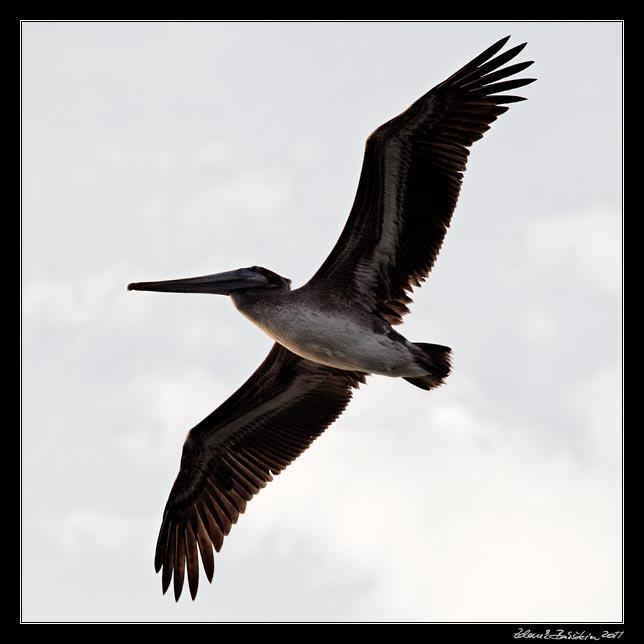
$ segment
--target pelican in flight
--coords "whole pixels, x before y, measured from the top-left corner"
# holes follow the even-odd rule
[[[253,496],[303,452],[346,409],[354,390],[370,374],[399,377],[426,391],[442,384],[450,371],[450,347],[434,344],[411,342],[392,327],[401,323],[411,301],[409,293],[427,277],[437,257],[458,198],[470,146],[486,132],[494,120],[523,98],[505,92],[527,85],[536,79],[514,77],[531,65],[532,61],[505,65],[523,50],[525,43],[501,52],[509,37],[500,40],[413,103],[408,109],[375,130],[368,138],[357,192],[348,220],[331,253],[308,283],[292,291],[290,280],[259,265],[195,278],[129,284],[128,290],[229,295],[237,310],[276,341],[265,360],[241,387],[187,434],[179,470],[166,505],[156,548],[155,569],[162,572],[162,589],[165,594],[173,579],[175,599],[180,599],[186,573],[192,599],[197,595],[200,557],[209,582],[214,575],[214,556]]]

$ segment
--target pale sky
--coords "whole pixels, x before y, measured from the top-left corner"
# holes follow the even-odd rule
[[[621,416],[622,26],[618,23],[99,23],[31,22],[22,24],[22,619],[38,621],[618,621],[622,618]],[[307,281],[330,251],[351,208],[367,134],[507,33],[528,45],[521,59],[536,60],[528,73],[539,81],[521,90],[530,100],[512,107],[473,148],[459,203],[438,262],[400,330],[412,340],[450,345],[454,352],[453,373],[439,390],[426,392],[394,378],[370,377],[340,420],[252,501],[218,554],[213,585],[202,579],[196,602],[164,596],[152,562],[162,511],[177,472],[185,433],[233,392],[262,361],[272,342],[239,315],[225,297],[126,292],[127,282],[192,276],[260,264],[292,279],[295,287]]]

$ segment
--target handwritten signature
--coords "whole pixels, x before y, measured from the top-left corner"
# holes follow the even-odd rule
[[[518,631],[514,633],[514,639],[519,639],[523,638],[528,639],[559,640],[597,641],[604,639],[619,639],[623,635],[624,631],[612,631],[604,630],[599,633],[594,634],[586,630],[580,631],[565,631],[561,629],[554,630],[548,629],[542,632],[537,632],[519,627]]]

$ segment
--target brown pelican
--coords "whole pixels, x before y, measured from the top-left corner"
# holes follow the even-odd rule
[[[214,566],[213,548],[219,553],[224,539],[252,497],[310,445],[345,410],[355,388],[370,374],[400,377],[427,391],[443,383],[450,370],[450,348],[441,345],[411,342],[393,329],[408,311],[409,293],[427,277],[438,255],[458,197],[470,147],[508,107],[524,98],[503,93],[531,83],[533,78],[508,78],[526,69],[532,61],[503,66],[524,48],[525,43],[499,54],[509,37],[497,42],[369,136],[354,204],[341,236],[325,262],[306,285],[291,291],[290,280],[258,266],[194,278],[129,284],[129,290],[228,294],[238,310],[276,341],[273,348],[254,374],[225,402],[189,432],[183,448],[180,469],[166,505],[156,549],[155,570],[162,571],[162,587],[165,594],[173,577],[175,599],[181,595],[186,570],[193,600],[198,588],[199,552],[207,578],[212,581]]]

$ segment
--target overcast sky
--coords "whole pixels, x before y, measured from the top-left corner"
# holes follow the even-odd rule
[[[604,621],[621,620],[621,154],[622,28],[620,23],[27,23],[22,24],[22,249],[23,253],[22,608],[24,620],[250,621],[254,620]],[[512,107],[473,148],[460,201],[438,262],[401,330],[409,339],[453,346],[454,369],[445,386],[427,393],[402,381],[372,376],[340,420],[251,503],[217,556],[214,584],[202,582],[196,602],[163,595],[152,557],[164,505],[176,474],[185,434],[245,380],[266,355],[272,342],[239,315],[225,297],[126,292],[127,282],[192,276],[259,263],[303,285],[330,251],[351,208],[367,134],[507,33],[529,43],[521,59],[534,59],[537,82],[521,91],[530,100]]]

